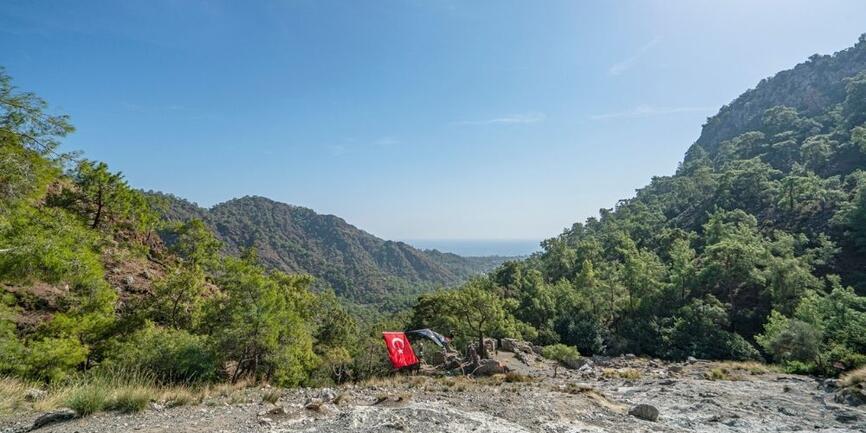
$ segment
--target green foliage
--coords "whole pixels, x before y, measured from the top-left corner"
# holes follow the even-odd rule
[[[554,360],[566,365],[571,365],[580,359],[580,353],[575,347],[562,344],[556,344],[552,345],[546,346],[542,349],[542,355],[546,358]]]
[[[146,304],[147,314],[150,319],[163,325],[179,329],[192,329],[197,326],[201,318],[201,312],[205,287],[205,276],[203,271],[197,267],[189,268],[178,267],[169,270],[168,276],[155,284],[153,291]]]
[[[217,283],[224,291],[208,300],[205,326],[212,334],[221,364],[227,362],[237,363],[232,380],[248,376],[254,379],[267,379],[279,385],[296,385],[302,383],[318,362],[313,350],[313,341],[310,328],[297,309],[298,292],[305,292],[309,279],[295,279],[279,274],[269,274],[255,264],[255,258],[247,254],[243,259],[226,259],[224,270]]]
[[[166,235],[170,240],[170,249],[176,256],[182,260],[187,267],[196,268],[213,269],[218,262],[219,254],[222,244],[201,219],[192,219],[186,222],[174,224]]]
[[[431,327],[435,329],[447,329],[454,332],[456,343],[463,348],[474,339],[477,346],[483,348],[482,340],[485,336],[504,337],[512,337],[519,336],[517,321],[507,310],[505,302],[491,290],[491,281],[485,277],[472,280],[457,290],[443,291],[422,295],[413,313],[412,327]]]
[[[667,356],[676,359],[684,359],[689,356],[711,359],[723,359],[746,360],[759,358],[759,354],[750,344],[739,335],[729,331],[728,314],[722,304],[711,295],[704,299],[694,299],[687,305],[680,309],[672,321],[672,325],[664,331],[667,350]]]
[[[207,337],[192,335],[186,331],[169,329],[149,325],[133,333],[126,341],[117,345],[111,352],[105,364],[121,371],[136,371],[152,377],[162,383],[188,383],[213,381],[217,378],[218,368],[215,354],[211,351]]]
[[[99,239],[79,224],[71,215],[60,209],[48,209],[19,205],[12,208],[5,227],[0,227],[0,281],[9,283],[26,284],[41,281],[54,283],[65,282],[73,285],[94,287],[102,284],[103,273],[98,251]]]
[[[85,160],[79,160],[75,168],[69,175],[73,185],[65,188],[56,196],[51,197],[50,203],[71,210],[80,215],[92,229],[102,229],[125,230],[137,232],[153,229],[158,218],[148,199],[145,195],[129,186],[121,173],[112,173],[104,162],[96,162]]]

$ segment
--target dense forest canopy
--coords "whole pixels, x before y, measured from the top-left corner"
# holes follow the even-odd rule
[[[634,353],[679,359],[689,356],[737,359],[766,359],[783,363],[793,370],[832,373],[866,363],[866,223],[866,35],[855,46],[831,56],[813,56],[805,63],[763,81],[712,116],[674,175],[656,177],[634,196],[542,243],[543,251],[527,260],[508,264],[457,291],[471,293],[481,288],[499,299],[487,302],[489,311],[505,310],[499,326],[487,333],[519,332],[539,344],[567,343],[586,353]],[[414,309],[414,325],[436,324],[446,326],[441,318],[464,316],[457,303],[448,301],[458,293],[444,292],[423,296]]]

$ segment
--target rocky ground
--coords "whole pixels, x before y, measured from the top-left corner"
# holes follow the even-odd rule
[[[263,397],[274,390],[249,388],[236,395],[207,399],[201,404],[168,409],[155,405],[141,413],[126,415],[104,413],[41,427],[38,432],[74,433],[103,432],[324,432],[417,432],[421,433],[502,432],[778,432],[796,431],[839,432],[866,431],[866,406],[857,407],[834,402],[835,390],[816,378],[771,372],[759,365],[702,362],[672,363],[628,357],[596,360],[578,369],[560,369],[554,379],[553,363],[534,356],[526,362],[517,361],[511,353],[499,353],[499,359],[518,373],[478,379],[459,377],[399,377],[330,389],[283,390],[276,403],[265,402]],[[0,432],[26,431],[40,413],[22,413],[0,419]],[[643,403],[659,410],[655,422],[640,417],[653,419],[653,408],[633,409]]]

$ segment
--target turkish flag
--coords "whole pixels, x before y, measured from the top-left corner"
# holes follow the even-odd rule
[[[383,332],[383,336],[388,350],[390,360],[394,368],[397,369],[417,364],[418,360],[408,340],[403,332]]]

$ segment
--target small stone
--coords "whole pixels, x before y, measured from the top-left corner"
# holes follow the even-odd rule
[[[321,391],[320,397],[323,401],[328,402],[333,401],[336,397],[337,396],[334,390],[329,388],[326,388]]]
[[[25,401],[34,402],[43,398],[47,395],[46,391],[36,388],[30,388],[25,391],[24,396]]]
[[[272,415],[286,415],[287,413],[284,407],[280,406],[277,406],[267,411],[267,414]]]
[[[839,380],[835,379],[830,378],[832,379],[827,379],[822,382],[822,386],[827,389],[834,389],[838,388],[838,381]]]
[[[636,406],[629,410],[629,415],[645,420],[654,422],[658,420],[659,413],[658,409],[653,406],[646,404],[640,404]]]
[[[123,278],[123,283],[128,287],[130,287],[134,285],[135,283],[135,279],[133,276],[129,275]]]
[[[689,356],[686,361],[687,363],[692,364],[696,363],[698,361],[695,357],[691,356]]]
[[[323,408],[323,404],[325,403],[321,400],[323,399],[316,398],[312,398],[306,402],[304,406],[306,410],[321,411]]]
[[[30,430],[35,430],[48,425],[71,420],[77,417],[77,413],[73,410],[68,408],[62,408],[42,415],[35,420]]]

